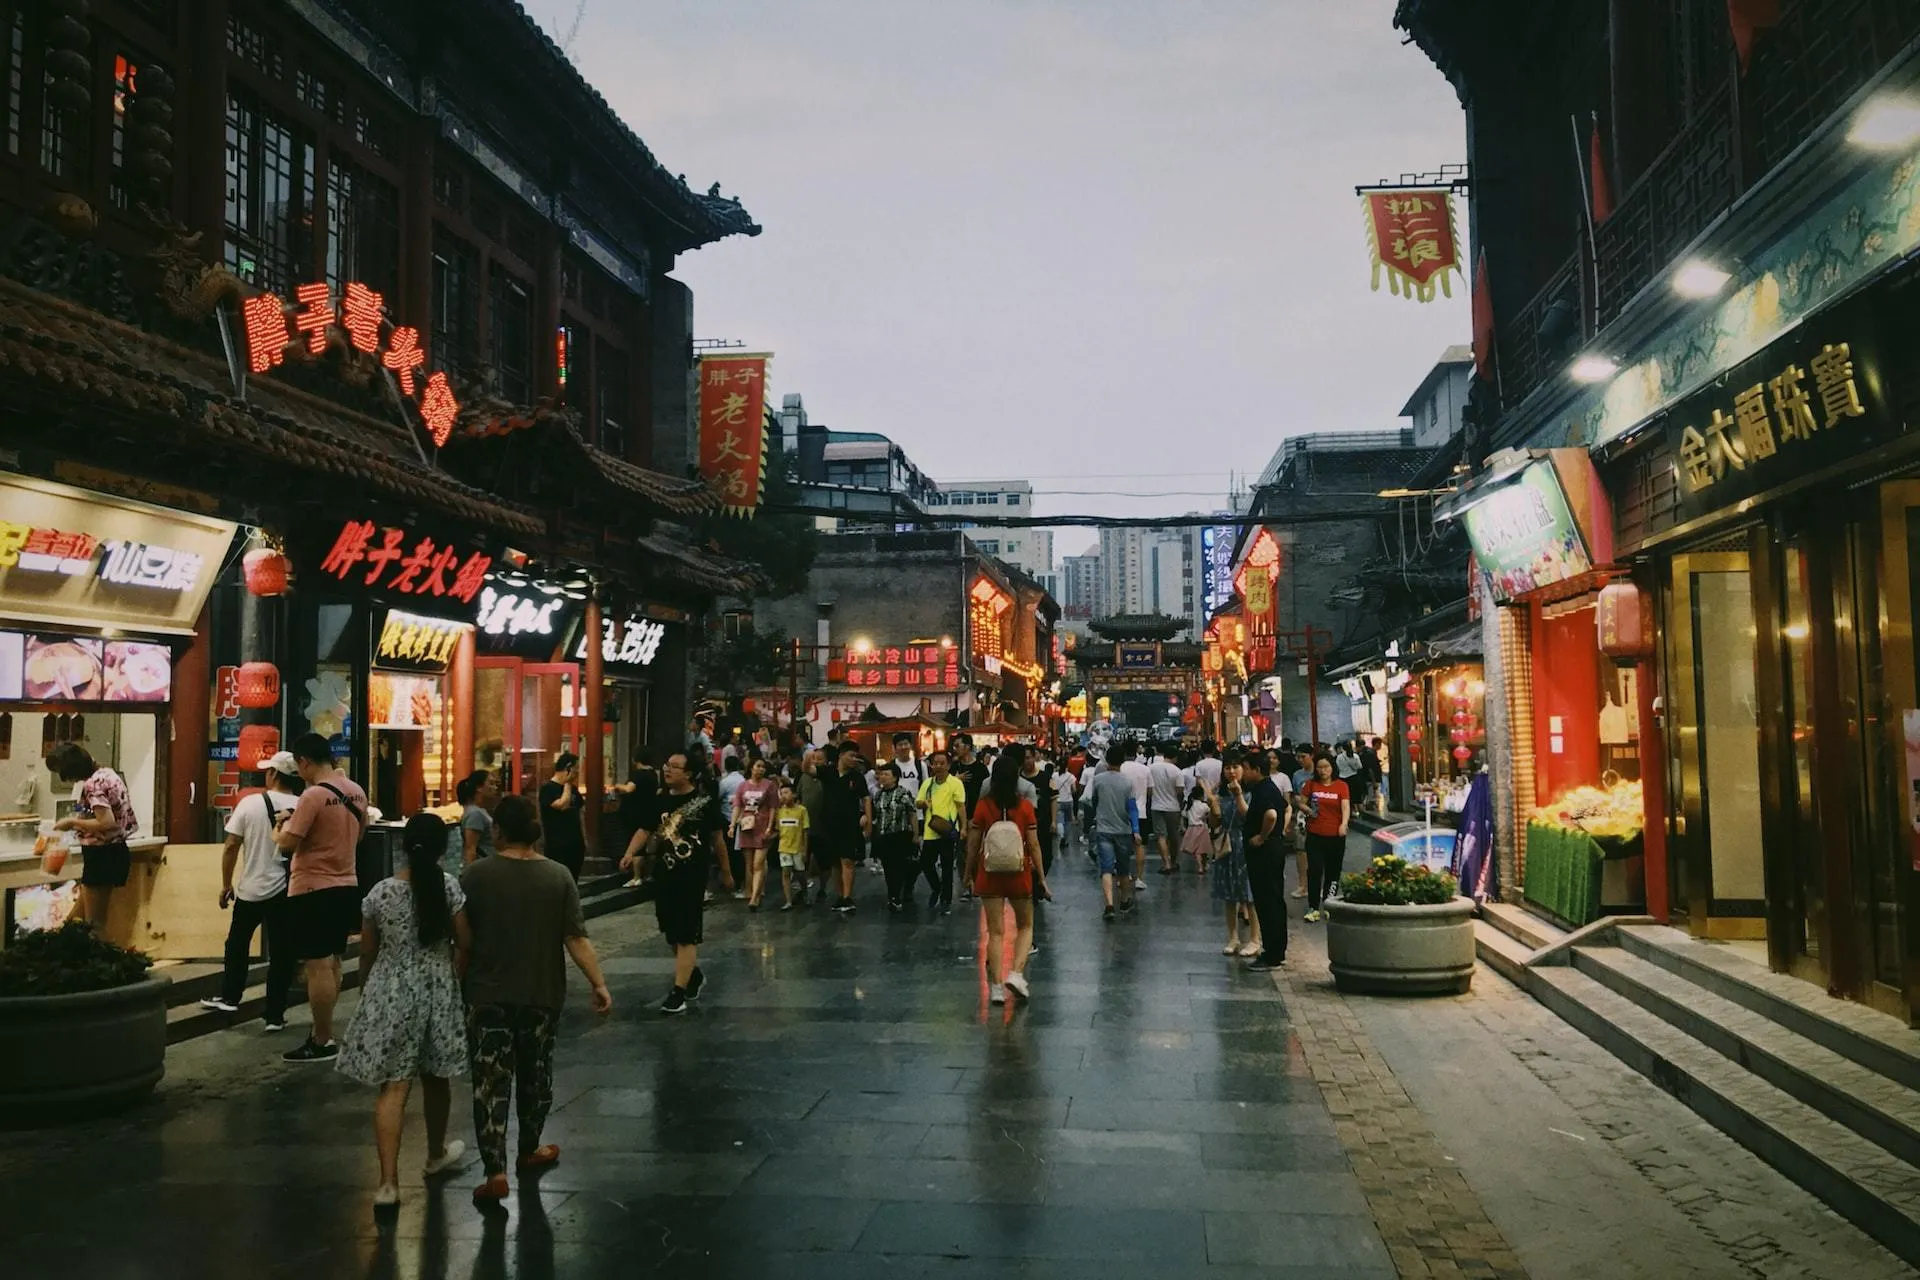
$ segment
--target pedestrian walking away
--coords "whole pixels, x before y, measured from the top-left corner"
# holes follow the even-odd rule
[[[1086,789],[1085,800],[1094,829],[1090,844],[1102,885],[1104,919],[1111,922],[1117,914],[1133,911],[1135,885],[1131,866],[1138,842],[1133,804],[1133,788],[1119,766],[1129,758],[1129,748],[1117,742],[1108,747],[1108,768],[1092,775]]]
[[[662,787],[646,826],[635,832],[622,859],[621,869],[630,869],[644,848],[655,861],[655,913],[662,937],[675,956],[673,985],[660,1007],[662,1015],[679,1015],[700,998],[707,981],[698,964],[698,948],[703,940],[704,895],[709,870],[717,865],[726,890],[734,887],[724,836],[726,824],[716,792],[697,784],[684,754],[669,756],[662,769]]]
[[[735,847],[743,851],[747,862],[747,898],[749,910],[758,911],[763,896],[769,849],[774,842],[774,827],[778,805],[778,784],[771,779],[769,762],[756,756],[750,760],[747,778],[734,792],[731,818]]]
[[[1259,971],[1270,970],[1284,965],[1288,938],[1284,881],[1287,807],[1286,799],[1268,775],[1269,761],[1264,752],[1249,752],[1241,763],[1241,786],[1247,802],[1242,824],[1243,848],[1249,886],[1254,901],[1263,950],[1247,967]]]
[[[1306,841],[1309,861],[1307,922],[1318,922],[1325,918],[1323,907],[1325,898],[1337,885],[1342,866],[1352,809],[1351,794],[1347,784],[1335,776],[1337,765],[1333,759],[1323,755],[1315,761],[1315,776],[1307,785],[1306,799],[1311,807],[1311,815],[1306,820]]]
[[[929,888],[929,910],[951,911],[953,883],[961,825],[965,814],[965,786],[962,780],[950,773],[951,758],[946,751],[936,751],[927,758],[931,776],[920,786],[916,803],[922,815],[920,870]],[[902,903],[911,905],[911,886]]]
[[[1216,797],[1197,781],[1188,793],[1185,818],[1185,827],[1180,846],[1181,853],[1194,859],[1196,873],[1205,875],[1214,850],[1214,826],[1219,821],[1220,811]]]
[[[422,1173],[429,1178],[455,1168],[465,1151],[465,1143],[447,1138],[450,1103],[449,1078],[467,1070],[467,1047],[457,971],[463,967],[469,939],[464,893],[458,883],[440,865],[447,842],[447,826],[437,815],[422,813],[409,819],[402,837],[403,864],[367,894],[362,905],[360,965],[363,979],[359,1003],[344,1037],[336,1068],[351,1079],[379,1087],[374,1124],[380,1178],[373,1202],[377,1208],[397,1205],[399,1152],[406,1104],[415,1078],[421,1082],[429,1153]]]
[[[1155,754],[1149,746],[1149,796],[1147,808],[1151,843],[1160,860],[1160,874],[1172,874],[1176,869],[1175,862],[1183,836],[1185,803],[1180,766],[1165,752]]]
[[[1123,761],[1117,768],[1130,784],[1136,812],[1136,834],[1142,838],[1137,840],[1134,855],[1134,890],[1145,890],[1147,886],[1144,878],[1146,849],[1153,841],[1153,833],[1148,826],[1152,780],[1148,764],[1138,759],[1141,749],[1138,743],[1129,743]]]
[[[723,757],[716,792],[723,821],[726,825],[727,852],[723,860],[730,868],[733,884],[732,895],[737,901],[746,897],[746,857],[734,837],[732,818],[736,793],[747,780],[743,761],[736,750],[730,757]],[[704,778],[697,761],[690,759],[689,765],[695,778]]]
[[[584,866],[585,840],[581,818],[583,800],[578,783],[578,759],[572,752],[562,752],[555,757],[552,775],[539,789],[539,803],[546,856],[566,868],[577,881]]]
[[[627,780],[613,788],[618,794],[618,814],[620,838],[624,845],[640,827],[644,816],[648,814],[659,786],[659,774],[653,766],[651,754],[645,748],[635,748]],[[645,867],[639,867],[628,883],[628,887],[636,887],[644,880]]]
[[[287,864],[275,841],[279,826],[293,812],[302,784],[290,752],[280,751],[261,763],[264,789],[240,800],[226,823],[219,907],[233,911],[225,947],[221,994],[200,1001],[201,1008],[224,1013],[237,1013],[244,994],[253,936],[264,929],[268,962],[263,1019],[266,1031],[284,1031],[287,1000],[296,962],[286,930]]]
[[[498,853],[468,869],[462,878],[470,943],[464,979],[466,1044],[472,1067],[474,1124],[485,1180],[472,1192],[475,1204],[484,1209],[499,1205],[509,1193],[507,1157],[510,1094],[519,1118],[516,1170],[528,1176],[559,1162],[559,1146],[541,1141],[553,1098],[553,1064],[558,1021],[566,991],[565,959],[571,959],[589,984],[592,1011],[603,1016],[611,1010],[612,1000],[584,922],[577,886],[568,870],[542,855],[535,846],[541,834],[534,806],[522,797],[507,797],[497,806]]]
[[[966,875],[980,901],[986,922],[989,1002],[1003,1004],[1009,995],[1025,1003],[1032,995],[1025,971],[1032,943],[1034,899],[1048,896],[1037,833],[1038,816],[1031,801],[1020,794],[1024,751],[1010,747],[997,762],[985,793],[974,810],[968,839]],[[1016,926],[1010,960],[1005,945],[1006,917],[1010,910]]]
[[[329,739],[315,732],[297,738],[290,749],[304,786],[292,813],[283,821],[275,842],[290,858],[286,929],[295,959],[303,963],[312,1027],[306,1042],[282,1055],[285,1062],[296,1063],[331,1060],[339,1054],[333,1035],[333,1014],[340,990],[341,960],[349,938],[363,920],[356,851],[367,824],[367,798],[361,787],[336,768]]]

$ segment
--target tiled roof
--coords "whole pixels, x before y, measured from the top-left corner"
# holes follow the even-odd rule
[[[711,488],[702,480],[678,478],[634,464],[588,442],[580,432],[578,412],[544,401],[532,406],[511,406],[502,401],[481,401],[464,410],[454,436],[454,441],[479,441],[531,430],[542,431],[575,453],[620,496],[636,496],[660,510],[680,516],[718,511],[720,503]]]
[[[423,463],[410,433],[399,424],[363,415],[269,378],[251,379],[246,402],[233,397],[224,363],[171,341],[0,277],[0,378],[11,384],[8,399],[16,402],[50,394],[76,409],[138,415],[142,426],[191,446],[235,449],[303,470],[353,478],[391,496],[442,511],[504,533],[539,534],[546,526],[535,514],[506,504]]]
[[[763,584],[759,574],[751,564],[718,556],[694,547],[675,543],[657,535],[636,539],[636,547],[649,558],[642,566],[650,573],[713,593],[750,596]]]

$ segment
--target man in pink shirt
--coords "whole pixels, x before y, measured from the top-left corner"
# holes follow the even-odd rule
[[[313,1030],[305,1043],[283,1055],[283,1061],[297,1063],[333,1060],[340,1050],[332,1035],[332,1022],[341,982],[341,960],[348,938],[360,930],[361,904],[356,852],[367,822],[367,798],[361,787],[336,768],[328,738],[308,732],[291,745],[296,767],[306,786],[294,810],[281,827],[276,844],[290,857],[286,931],[295,958],[303,963]]]

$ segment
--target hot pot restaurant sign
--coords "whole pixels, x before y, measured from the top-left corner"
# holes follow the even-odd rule
[[[699,363],[699,474],[712,485],[729,514],[750,516],[761,501],[765,464],[765,383],[770,354],[702,356]]]
[[[1666,416],[1664,439],[1675,470],[1676,516],[1683,523],[1847,460],[1899,435],[1903,423],[1890,409],[1873,297],[1866,297],[1818,316],[1673,407]]]
[[[1378,291],[1383,272],[1393,294],[1422,302],[1433,301],[1436,289],[1451,298],[1450,275],[1459,269],[1458,245],[1454,227],[1451,189],[1443,188],[1402,188],[1365,191],[1361,196],[1372,261],[1372,290]]]
[[[1528,465],[1516,479],[1492,491],[1464,513],[1465,528],[1479,564],[1501,598],[1509,600],[1589,571],[1593,567],[1586,544],[1566,499],[1552,461],[1543,458]]]
[[[231,522],[124,500],[12,474],[0,473],[0,614],[11,620],[89,627],[118,627],[154,633],[191,634],[237,529]]]
[[[268,291],[243,299],[240,314],[248,371],[262,375],[284,362],[290,348],[309,359],[324,355],[331,342],[376,359],[393,375],[404,398],[415,405],[420,421],[436,448],[446,443],[460,410],[444,372],[426,370],[427,354],[417,327],[394,325],[388,320],[382,295],[359,282],[347,282],[336,297],[329,283],[317,282],[296,285],[291,301]]]
[[[457,540],[450,540],[396,524],[350,518],[343,522],[314,567],[319,578],[356,592],[412,601],[422,608],[434,607],[449,612],[458,612],[455,606],[472,606],[482,590],[493,561],[491,554]]]

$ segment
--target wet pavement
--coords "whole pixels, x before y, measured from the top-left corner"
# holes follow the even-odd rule
[[[1272,980],[1220,955],[1222,931],[1199,876],[1155,876],[1137,915],[1103,924],[1096,885],[1076,853],[1055,869],[1057,902],[1043,908],[1030,1006],[989,1005],[979,910],[964,905],[948,918],[887,914],[878,875],[861,874],[857,917],[724,905],[711,911],[703,963],[712,983],[694,1013],[672,1020],[655,1014],[671,968],[645,906],[593,922],[617,1004],[610,1019],[593,1018],[576,981],[562,1029],[549,1140],[563,1147],[562,1162],[532,1185],[516,1185],[505,1216],[484,1218],[468,1203],[477,1165],[424,1187],[418,1101],[409,1114],[400,1210],[375,1217],[370,1093],[322,1067],[282,1067],[274,1053],[288,1037],[262,1037],[255,1024],[175,1047],[160,1098],[132,1115],[40,1135],[0,1135],[5,1274],[11,1277],[758,1277],[1096,1277],[1374,1276],[1395,1274]],[[471,1139],[464,1085],[455,1084],[454,1133]]]

